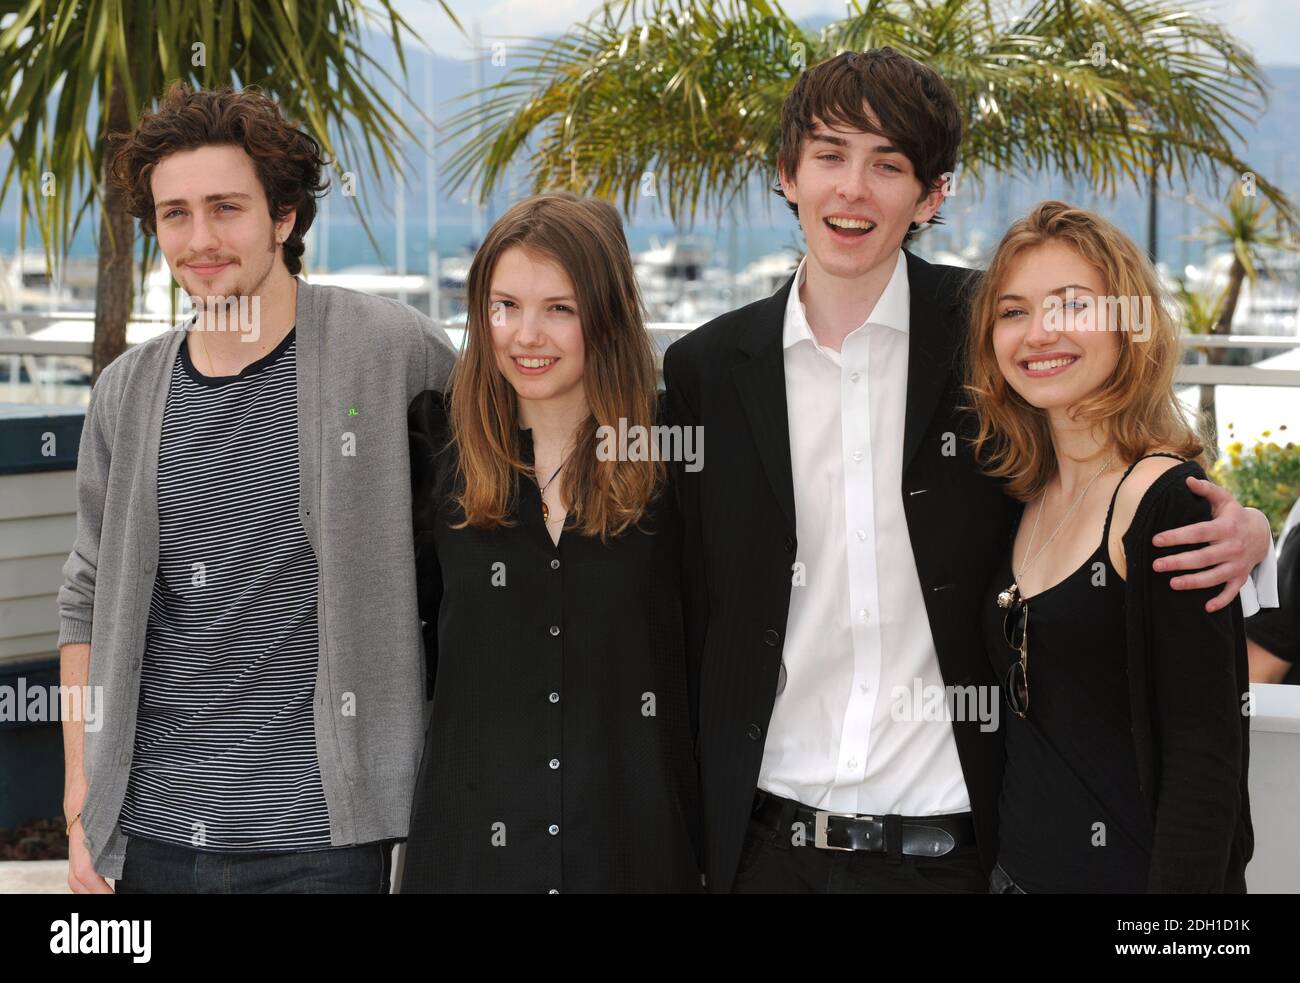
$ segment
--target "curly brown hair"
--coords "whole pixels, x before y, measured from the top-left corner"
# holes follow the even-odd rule
[[[228,86],[213,90],[193,90],[181,80],[170,84],[157,110],[144,113],[135,132],[109,135],[111,154],[109,178],[123,191],[129,213],[139,220],[145,234],[156,235],[155,205],[150,183],[154,168],[168,155],[209,145],[237,145],[249,155],[267,198],[273,222],[296,210],[294,228],[283,244],[283,258],[290,275],[301,272],[305,235],[317,215],[315,199],[328,188],[328,180],[321,177],[327,163],[318,140],[283,117],[278,105],[254,85],[237,92]]]

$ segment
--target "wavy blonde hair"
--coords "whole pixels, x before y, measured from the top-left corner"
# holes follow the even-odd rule
[[[491,334],[489,303],[492,274],[501,255],[514,246],[553,261],[567,274],[575,291],[584,344],[584,392],[591,413],[581,427],[560,487],[578,528],[583,535],[616,536],[638,521],[666,478],[663,461],[599,460],[597,452],[599,426],[612,426],[617,432],[620,418],[649,429],[656,421],[656,366],[631,259],[618,212],[604,200],[557,193],[533,196],[514,205],[492,226],[472,262],[467,281],[468,318],[466,351],[453,370],[450,383],[449,414],[452,439],[458,453],[458,503],[465,517],[458,527],[490,528],[513,525],[518,475],[532,482],[534,470],[523,461],[518,433],[518,398],[497,365]]]
[[[1179,358],[1178,329],[1169,299],[1145,254],[1115,226],[1094,213],[1057,201],[1045,201],[1010,227],[999,244],[987,271],[979,280],[972,299],[966,349],[967,395],[979,428],[973,442],[976,457],[987,474],[1006,480],[1008,493],[1024,502],[1040,495],[1057,470],[1047,412],[1028,404],[1007,382],[997,362],[992,339],[997,316],[997,298],[1014,263],[1027,250],[1054,241],[1068,246],[1101,273],[1106,296],[1151,300],[1147,340],[1135,337],[1128,303],[1116,305],[1120,346],[1117,365],[1105,384],[1070,409],[1070,418],[1099,427],[1122,461],[1131,462],[1153,450],[1167,450],[1204,465],[1204,444],[1184,417],[1174,392],[1173,380]]]

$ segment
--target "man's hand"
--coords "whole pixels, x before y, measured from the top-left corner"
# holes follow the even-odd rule
[[[68,886],[74,894],[93,894],[114,893],[113,889],[104,878],[95,871],[90,853],[85,844],[84,833],[79,816],[69,830],[69,863]]]
[[[1162,532],[1153,537],[1153,544],[1158,547],[1205,543],[1201,548],[1154,560],[1153,568],[1156,572],[1195,570],[1199,572],[1172,578],[1171,587],[1177,590],[1203,589],[1223,585],[1223,591],[1206,603],[1206,611],[1211,613],[1230,605],[1248,579],[1253,568],[1263,561],[1272,546],[1271,530],[1267,518],[1259,510],[1243,508],[1231,493],[1210,481],[1188,476],[1187,488],[1211,502],[1212,520]]]

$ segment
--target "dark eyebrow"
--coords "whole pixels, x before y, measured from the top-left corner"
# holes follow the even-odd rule
[[[546,298],[542,298],[544,302],[568,301],[576,303],[576,299],[568,295],[560,295]],[[518,299],[512,295],[502,290],[491,290],[490,295],[514,301]]]
[[[238,199],[251,200],[251,196],[244,193],[230,192],[205,195],[202,200],[203,203],[212,203],[223,200]],[[156,208],[163,208],[178,205],[184,205],[188,203],[186,199],[174,198],[156,203]]]
[[[835,146],[842,147],[848,146],[849,140],[818,131],[814,131],[808,135],[810,141],[829,143]],[[904,153],[901,149],[893,145],[885,144],[877,147],[871,148],[871,152],[879,154]]]

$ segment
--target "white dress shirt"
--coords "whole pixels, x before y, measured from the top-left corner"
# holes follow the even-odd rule
[[[759,777],[761,788],[812,807],[847,813],[918,816],[969,811],[970,803],[950,722],[932,720],[896,720],[892,711],[894,687],[944,687],[903,508],[902,464],[909,350],[910,294],[905,255],[900,251],[892,277],[866,322],[846,337],[839,353],[816,343],[800,296],[807,260],[800,263],[784,317],[784,364],[798,545],[783,657],[782,685],[770,720]]]

